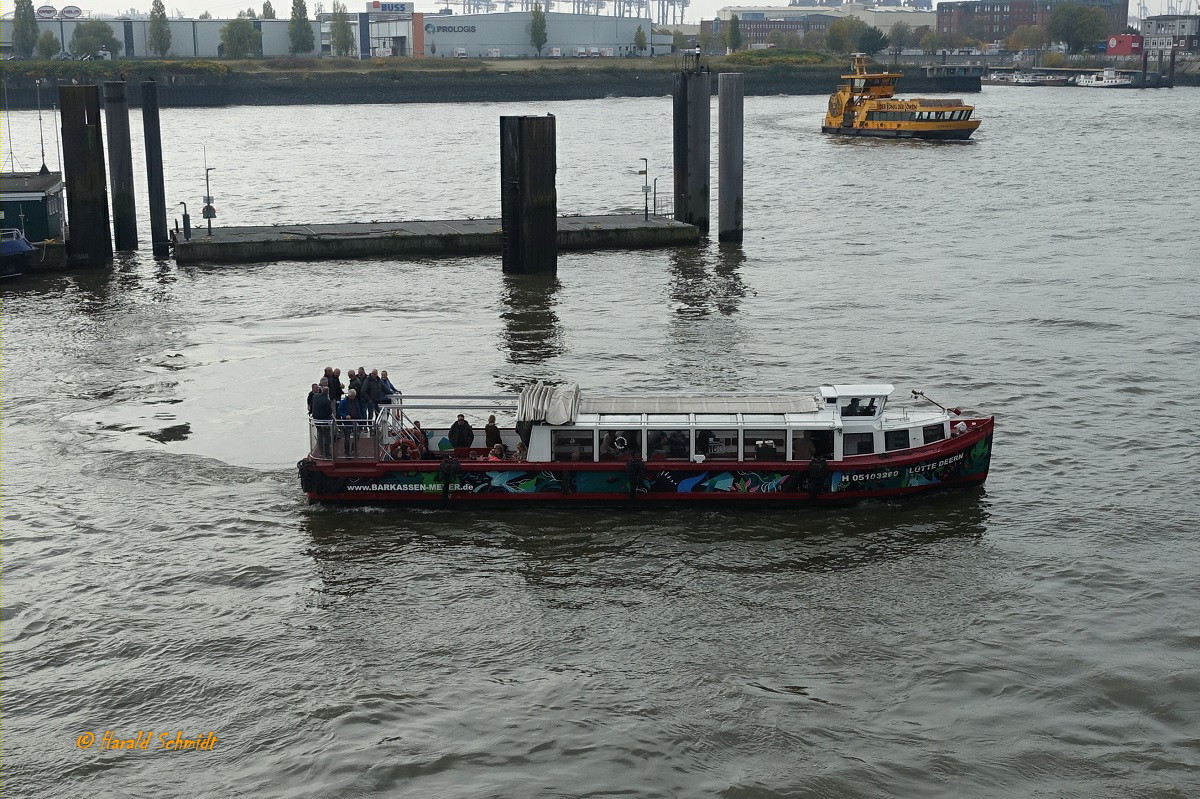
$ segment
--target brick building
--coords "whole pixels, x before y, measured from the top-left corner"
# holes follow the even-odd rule
[[[1054,6],[1064,0],[969,0],[965,2],[942,2],[937,7],[937,29],[940,33],[963,34],[974,36],[984,41],[1004,41],[1018,26],[1027,25],[1045,27]],[[1121,32],[1128,23],[1129,0],[1073,0],[1081,4],[1098,6],[1109,18],[1109,34]]]

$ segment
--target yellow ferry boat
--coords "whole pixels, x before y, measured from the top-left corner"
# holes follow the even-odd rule
[[[980,120],[973,118],[974,106],[964,104],[961,99],[925,98],[895,98],[895,85],[904,73],[868,72],[868,61],[865,54],[855,53],[853,57],[853,74],[840,76],[848,82],[839,85],[837,91],[830,96],[828,109],[822,128],[823,133],[843,135],[951,140],[966,140],[980,126]]]

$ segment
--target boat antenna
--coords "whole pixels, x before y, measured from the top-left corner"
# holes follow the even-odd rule
[[[45,175],[50,174],[46,162],[45,155],[44,134],[40,91],[43,79],[39,78],[35,80],[36,88],[39,128],[39,135],[41,146],[41,167],[38,174]]]
[[[955,415],[961,415],[961,408],[947,408],[931,398],[925,395],[924,391],[918,390],[912,390],[911,394],[913,398],[918,398],[923,399],[933,404],[938,407],[944,412]]]
[[[61,145],[59,137],[59,129],[60,125],[58,111],[58,104],[54,102],[53,107],[55,114],[55,123],[56,147],[56,155],[58,163],[58,172],[61,178],[62,172],[62,160]]]
[[[9,104],[7,80],[3,80],[4,110],[5,122],[9,147],[9,155],[8,160],[10,164],[11,171],[15,174],[17,165],[12,147],[11,120],[10,106]]]

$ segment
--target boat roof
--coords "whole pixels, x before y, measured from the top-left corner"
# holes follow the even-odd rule
[[[579,412],[591,414],[688,414],[733,414],[738,413],[759,414],[810,413],[819,410],[819,406],[813,397],[800,395],[787,396],[713,397],[682,396],[597,397],[579,398]]]
[[[857,396],[863,397],[872,396],[890,396],[895,390],[894,385],[888,384],[835,384],[821,387],[822,396],[844,396],[848,397]]]

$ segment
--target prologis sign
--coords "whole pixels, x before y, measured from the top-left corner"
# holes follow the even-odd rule
[[[476,25],[440,25],[431,22],[424,25],[424,33],[431,36],[437,33],[476,33]]]

